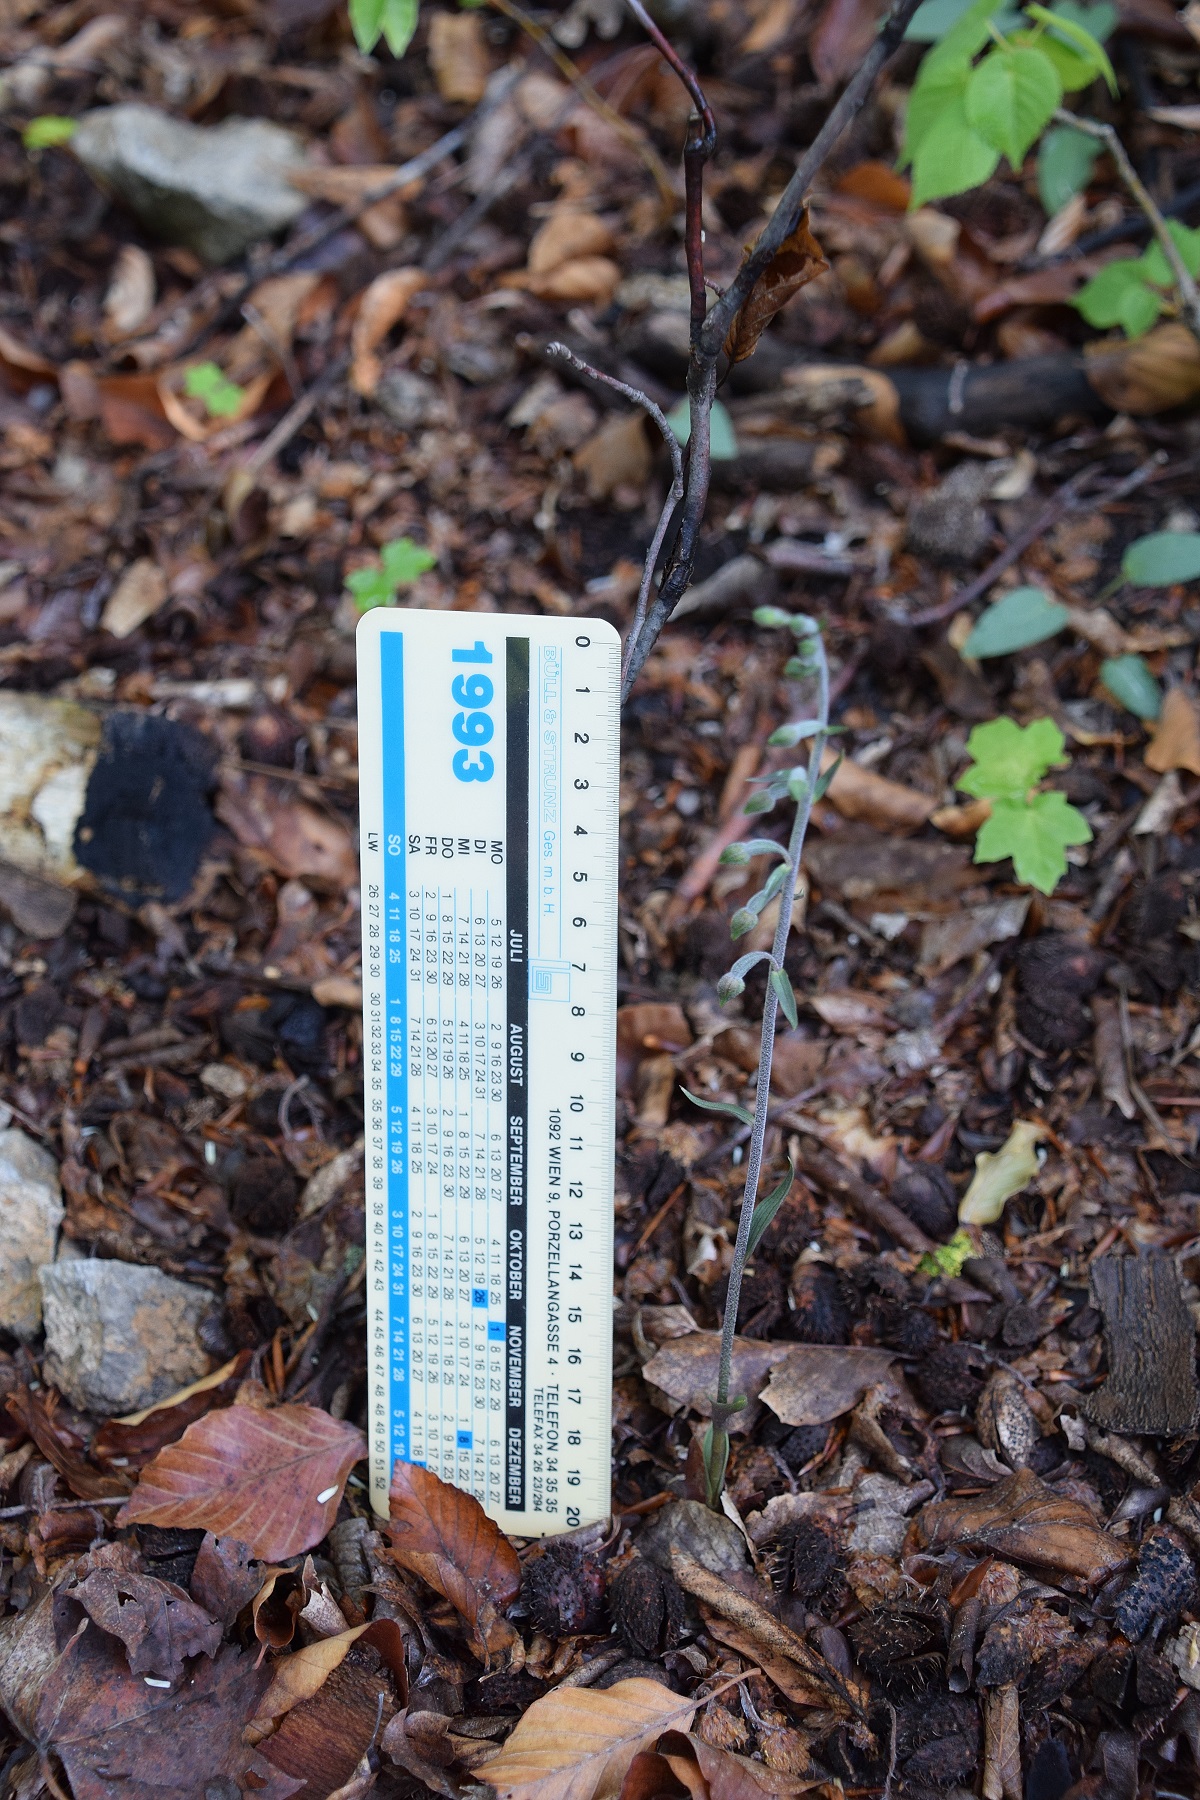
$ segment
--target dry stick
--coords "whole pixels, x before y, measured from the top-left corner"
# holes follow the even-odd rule
[[[917,627],[940,623],[983,596],[1003,573],[1064,516],[1077,509],[1083,499],[1083,492],[1102,465],[1092,465],[1070,478],[1054,495],[1033,521],[1013,538],[980,575],[944,602],[910,615],[897,612],[895,616],[910,626]],[[1168,460],[1165,452],[1160,451],[1134,471],[1092,501],[1092,510],[1097,511],[1126,497],[1160,471]]]
[[[685,150],[688,273],[692,304],[691,350],[687,380],[691,423],[688,449],[686,489],[675,540],[658,591],[636,638],[631,635],[624,664],[622,699],[626,697],[673,610],[690,585],[711,476],[710,417],[716,393],[718,363],[732,322],[777,250],[795,230],[804,210],[807,192],[818,171],[865,100],[878,73],[901,41],[920,0],[898,0],[858,71],[847,86],[797,168],[761,236],[728,289],[705,316],[701,218],[703,165],[711,151],[707,146],[711,114],[697,80],[647,14],[641,0],[625,2],[685,86],[698,111]]]
[[[1160,210],[1138,175],[1118,134],[1113,126],[1059,109],[1054,114],[1055,121],[1105,144],[1114,161],[1123,182],[1149,222],[1156,240],[1169,266],[1180,296],[1182,313],[1193,335],[1200,339],[1200,293],[1195,280],[1184,263],[1179,249]]]
[[[626,657],[630,646],[636,639],[646,615],[653,572],[672,516],[684,490],[682,455],[678,441],[660,407],[642,391],[586,362],[562,342],[554,341],[546,345],[546,354],[563,358],[578,371],[623,394],[650,415],[658,427],[671,457],[673,476],[669,492],[644,561],[640,587],[626,648]]]

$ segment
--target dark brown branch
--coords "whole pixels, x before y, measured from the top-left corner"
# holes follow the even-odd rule
[[[703,264],[702,171],[716,144],[713,116],[696,77],[647,14],[641,0],[625,0],[631,11],[683,84],[696,108],[684,154],[685,188],[685,239],[691,303],[690,359],[687,380],[690,420],[685,491],[675,538],[655,597],[645,611],[644,622],[629,631],[623,668],[622,700],[627,696],[665,624],[691,583],[711,476],[710,423],[722,350],[733,320],[777,250],[796,228],[813,178],[865,100],[876,77],[901,40],[920,0],[898,0],[865,60],[832,109],[820,132],[802,159],[753,251],[729,288],[707,314]]]

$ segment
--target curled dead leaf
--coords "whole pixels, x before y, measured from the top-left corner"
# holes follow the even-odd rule
[[[1155,724],[1152,739],[1143,756],[1147,767],[1159,774],[1181,769],[1200,776],[1200,710],[1194,693],[1180,686],[1173,686],[1165,693],[1159,717]]]
[[[920,1543],[929,1550],[955,1545],[986,1550],[1011,1561],[1052,1569],[1093,1586],[1129,1563],[1131,1551],[1098,1526],[1089,1511],[1077,1500],[1055,1492],[1028,1469],[1022,1469],[982,1494],[930,1504],[917,1515],[916,1530]]]
[[[1200,393],[1200,344],[1185,324],[1169,322],[1130,342],[1109,340],[1087,347],[1085,368],[1090,385],[1116,412],[1138,415],[1152,414],[1186,404]]]
[[[849,758],[844,757],[827,790],[828,799],[843,817],[894,832],[916,831],[929,820],[937,809],[937,801],[928,795],[865,769]],[[822,770],[829,769],[837,760],[837,751],[827,748],[822,757]]]
[[[391,1670],[406,1701],[407,1691],[404,1638],[399,1626],[393,1620],[379,1619],[334,1636],[320,1639],[279,1662],[254,1716],[245,1727],[244,1738],[248,1744],[258,1744],[273,1733],[287,1714],[319,1692],[335,1669],[339,1668],[354,1644],[360,1640],[377,1650],[383,1662]]]
[[[373,395],[382,374],[382,363],[375,351],[389,332],[403,317],[413,296],[429,284],[429,278],[421,269],[406,267],[385,272],[373,280],[364,293],[352,329],[351,342],[352,360],[350,381],[355,391],[366,398]]]
[[[805,207],[796,226],[774,254],[734,319],[724,346],[725,354],[736,364],[752,355],[763,332],[782,307],[802,288],[828,269],[829,265],[810,229],[808,211]]]
[[[617,1794],[634,1756],[671,1725],[687,1730],[695,1711],[694,1703],[654,1681],[638,1678],[618,1682],[608,1689],[558,1688],[535,1701],[524,1714],[499,1754],[480,1765],[475,1773],[490,1785],[498,1800],[604,1800]]]

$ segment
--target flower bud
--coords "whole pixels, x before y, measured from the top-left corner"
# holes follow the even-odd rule
[[[730,921],[731,936],[736,939],[755,928],[758,922],[758,915],[748,907],[738,909],[733,915]]]
[[[718,979],[716,990],[719,1003],[724,1005],[740,996],[745,991],[745,982],[739,977],[731,972],[727,972]]]
[[[741,843],[735,843],[726,847],[719,859],[720,864],[727,866],[746,866],[751,860],[751,856],[745,845]]]

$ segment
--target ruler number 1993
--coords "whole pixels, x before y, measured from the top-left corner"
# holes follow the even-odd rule
[[[494,758],[481,748],[494,736],[494,723],[486,709],[491,703],[494,693],[492,680],[485,674],[456,674],[451,685],[452,698],[463,709],[455,714],[451,730],[459,743],[467,747],[457,751],[452,758],[453,773],[460,782],[489,781],[494,773]],[[452,650],[452,661],[457,664],[492,664],[493,657],[480,640],[469,649]]]

